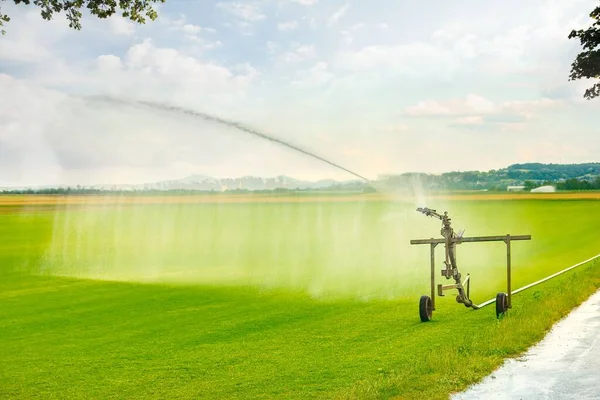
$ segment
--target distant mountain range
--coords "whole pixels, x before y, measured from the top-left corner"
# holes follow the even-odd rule
[[[358,180],[339,181],[330,179],[317,180],[317,181],[300,180],[287,176],[265,177],[246,176],[235,178],[217,178],[201,175],[192,175],[185,178],[138,184],[112,184],[74,185],[47,185],[43,186],[0,188],[0,190],[25,190],[29,189],[38,190],[63,189],[113,191],[173,191],[177,190],[200,191],[211,191],[220,192],[236,190],[249,191],[270,191],[279,189],[298,190],[321,190],[329,188],[338,188],[342,187],[359,190],[365,186]]]
[[[217,178],[201,175],[193,175],[182,179],[168,180],[151,183],[123,185],[92,185],[88,187],[92,189],[115,190],[159,190],[163,191],[174,190],[220,191],[241,190],[255,191],[262,190],[289,189],[321,189],[342,184],[354,183],[356,181],[346,181],[340,182],[335,180],[327,179],[315,181],[300,180],[287,176],[265,177],[246,176],[235,178]]]
[[[525,164],[514,164],[506,168],[484,172],[478,171],[461,171],[438,174],[412,173],[392,174],[379,177],[374,183],[379,187],[390,189],[410,189],[417,185],[425,189],[446,190],[504,190],[511,185],[525,185],[528,189],[549,184],[559,187],[569,187],[595,188],[600,185],[600,163],[560,164],[527,163]],[[68,186],[51,186],[0,188],[0,191],[28,191],[47,192],[54,191],[62,193],[66,190],[87,191],[200,191],[204,192],[247,191],[300,190],[339,191],[360,191],[369,189],[370,183],[358,180],[339,181],[328,179],[314,181],[300,180],[287,176],[279,176],[267,178],[251,176],[235,178],[217,178],[201,175],[194,175],[181,179],[169,180],[139,184],[107,184]],[[585,183],[579,186],[573,182],[569,185],[563,186],[569,180]]]

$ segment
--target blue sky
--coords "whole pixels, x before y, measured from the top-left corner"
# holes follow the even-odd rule
[[[2,3],[2,11],[12,16],[5,36],[0,38],[0,186],[48,183],[142,182],[196,175],[230,176],[286,174],[301,178],[353,178],[317,161],[205,121],[125,106],[109,106],[82,100],[78,95],[101,94],[134,100],[164,102],[238,120],[310,150],[369,177],[411,171],[435,172],[500,168],[515,162],[597,162],[600,146],[597,130],[600,100],[586,101],[581,97],[589,82],[568,82],[570,64],[580,49],[576,41],[566,39],[571,29],[590,25],[588,14],[597,4],[596,0],[483,2],[472,0],[416,2],[410,1],[343,1],[305,0],[211,1],[169,0],[158,6],[159,19],[140,27],[117,16],[103,21],[84,16],[82,31],[71,31],[62,15],[45,22],[35,7]]]

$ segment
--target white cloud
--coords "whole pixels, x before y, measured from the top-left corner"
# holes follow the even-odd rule
[[[245,21],[249,21],[254,22],[262,20],[266,18],[266,15],[261,12],[258,4],[250,2],[220,2],[216,4],[218,8],[235,16]]]
[[[475,94],[469,94],[463,99],[453,99],[445,101],[426,100],[420,102],[413,106],[407,107],[406,112],[408,115],[415,116],[445,115],[483,114],[488,114],[497,112],[497,108],[494,103],[482,97]]]
[[[120,70],[123,66],[120,58],[114,55],[102,55],[97,58],[97,66],[100,71],[113,71]]]
[[[302,45],[297,47],[296,52],[298,54],[302,55],[302,56],[307,58],[312,57],[315,55],[315,46],[313,45]]]
[[[63,16],[59,15],[49,21],[43,21],[38,12],[28,10],[17,13],[18,19],[14,16],[17,9],[14,5],[6,7],[3,5],[2,12],[13,17],[10,23],[5,25],[6,35],[0,37],[0,59],[7,61],[28,62],[46,62],[54,57],[52,48],[56,47],[67,33],[69,29],[66,20]],[[41,23],[46,29],[42,32],[39,26]]]
[[[406,114],[412,116],[424,116],[435,115],[452,115],[457,113],[459,114],[463,112],[463,110],[458,111],[453,109],[456,105],[441,104],[443,103],[433,100],[424,100],[426,101],[421,101],[415,105],[411,106],[406,109]],[[463,104],[458,104],[459,109]]]
[[[315,4],[320,0],[290,0],[294,3],[297,3],[306,6],[310,6]]]
[[[224,25],[229,27],[234,26],[238,28],[243,35],[250,36],[254,34],[254,26],[259,22],[266,19],[266,15],[261,10],[260,2],[217,2],[216,7],[236,18],[231,22],[225,22]]]
[[[246,62],[241,64],[236,65],[231,69],[234,71],[238,71],[241,75],[242,76],[250,80],[255,78],[259,76],[260,72],[254,67],[250,64]]]
[[[336,12],[332,14],[328,21],[328,25],[332,25],[337,23],[340,19],[342,19],[348,10],[350,6],[347,2],[346,4],[339,8]]]
[[[190,43],[185,44],[186,49],[199,53],[221,47],[224,44],[219,40],[214,38],[214,36],[217,32],[214,28],[206,27],[196,24],[188,22],[185,16],[181,16],[178,18],[174,19],[167,17],[161,20],[163,24],[169,32],[176,32],[183,35],[181,36]]]
[[[131,75],[138,74],[146,75],[148,79],[154,77],[160,79],[161,83],[168,84],[184,85],[190,87],[196,85],[205,85],[209,87],[219,87],[232,89],[241,82],[245,82],[245,77],[234,75],[228,68],[209,62],[204,62],[198,59],[171,48],[161,48],[154,46],[151,40],[146,40],[141,43],[135,44],[127,51],[124,63]]]
[[[290,31],[294,30],[298,28],[298,22],[296,21],[291,21],[287,22],[282,22],[277,25],[279,30],[282,31]]]
[[[282,54],[277,58],[279,64],[280,63],[287,64],[306,60],[312,58],[316,57],[315,46],[313,45],[298,45],[293,51],[289,51]]]
[[[562,101],[553,99],[545,98],[535,99],[537,100],[513,101],[508,101],[501,104],[501,107],[504,109],[517,112],[534,110],[538,110],[558,107],[564,104]]]
[[[188,34],[197,34],[201,32],[202,30],[202,28],[198,25],[190,24],[186,24],[181,27],[182,31]]]
[[[312,67],[306,72],[302,71],[296,79],[292,80],[291,85],[297,87],[318,87],[326,84],[334,78],[334,74],[328,71],[328,63],[321,61],[319,61]]]
[[[459,98],[442,101],[428,100],[420,102],[413,106],[407,107],[405,111],[408,116],[421,117],[433,116],[450,118],[454,119],[446,126],[454,128],[470,128],[480,130],[500,130],[505,132],[514,131],[524,131],[526,122],[535,118],[538,114],[564,106],[562,101],[544,98],[537,100],[504,101],[495,103],[481,96],[471,94],[463,98]]]
[[[196,35],[200,33],[205,33],[214,34],[217,32],[214,28],[203,26],[197,24],[189,23],[184,15],[174,19],[167,16],[160,19],[160,23],[165,25],[169,30],[173,30],[180,31],[188,35]]]
[[[529,116],[534,112],[556,107],[564,104],[560,101],[546,98],[542,98],[537,100],[513,101],[506,101],[497,104],[481,96],[474,94],[470,94],[463,98],[457,98],[444,101],[429,100],[421,101],[415,105],[407,107],[405,111],[407,115],[414,116],[461,116],[485,115],[507,113],[514,113],[525,116]]]
[[[118,35],[130,36],[135,33],[135,26],[133,22],[119,16],[114,16],[108,19],[112,32]]]
[[[357,51],[348,50],[339,52],[336,56],[335,64],[339,69],[354,71],[364,71],[376,69],[381,70],[391,70],[409,76],[437,75],[443,77],[451,75],[460,68],[459,60],[452,50],[440,48],[427,43],[416,42],[411,44],[394,46],[382,45],[372,45],[364,47]]]

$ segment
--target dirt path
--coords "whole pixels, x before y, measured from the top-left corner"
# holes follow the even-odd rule
[[[600,290],[579,307],[571,312],[568,316],[556,324],[548,335],[539,343],[528,351],[522,358],[507,360],[504,365],[477,385],[473,386],[464,392],[453,396],[452,400],[483,399],[579,399],[600,399]]]

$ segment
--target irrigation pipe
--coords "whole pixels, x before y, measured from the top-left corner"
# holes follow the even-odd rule
[[[569,267],[547,277],[512,291],[513,295],[520,292],[542,283],[545,282],[562,274],[578,267],[596,259],[600,258],[600,254],[597,255],[579,263]],[[477,306],[479,308],[486,306],[495,302],[497,298],[493,298],[482,303]]]

